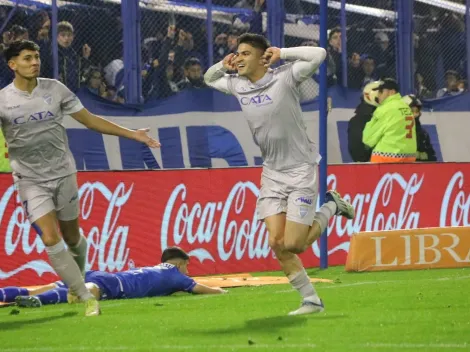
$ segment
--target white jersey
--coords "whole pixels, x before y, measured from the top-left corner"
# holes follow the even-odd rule
[[[300,100],[303,94],[300,87],[302,82],[309,79],[324,59],[326,54],[325,49],[312,47],[281,49],[281,57],[287,59],[293,56],[297,59],[304,57],[306,61],[295,61],[268,71],[262,79],[252,84],[246,77],[241,77],[237,74],[231,75],[225,74],[222,63],[218,63],[208,70],[205,76],[207,84],[217,89],[235,96],[238,100],[253,135],[255,142],[260,148],[264,161],[263,165],[273,170],[284,170],[293,168],[303,164],[314,164],[319,162],[320,158],[316,145],[309,137],[307,133],[300,104]]]
[[[64,116],[80,111],[83,107],[80,101],[67,87],[57,80],[38,78],[37,85],[31,94],[20,90],[12,83],[0,91],[0,124],[8,146],[10,163],[15,181],[22,179],[38,181],[42,182],[67,176],[76,172],[76,165],[68,144],[66,129],[63,122]]]

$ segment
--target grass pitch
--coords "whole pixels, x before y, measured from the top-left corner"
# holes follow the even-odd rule
[[[344,272],[344,267],[335,267],[324,271],[308,270],[311,277],[334,279],[335,283],[319,283],[316,287],[326,306],[326,312],[316,315],[290,317],[285,314],[299,307],[299,295],[287,285],[228,289],[230,294],[217,296],[196,296],[185,294],[148,299],[112,301],[102,302],[103,316],[85,319],[83,305],[62,305],[48,306],[38,309],[20,309],[17,315],[12,307],[0,309],[0,352],[121,351],[310,351],[470,351],[470,269],[415,271],[351,274]]]

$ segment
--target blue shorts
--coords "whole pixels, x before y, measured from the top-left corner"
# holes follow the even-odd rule
[[[110,273],[97,271],[88,271],[85,276],[85,283],[93,283],[97,285],[100,289],[101,293],[101,300],[112,299],[116,299],[125,298],[121,281],[118,278],[118,277]]]

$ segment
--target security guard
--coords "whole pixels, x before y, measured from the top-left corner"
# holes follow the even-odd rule
[[[367,123],[363,132],[363,143],[373,149],[370,161],[374,163],[398,163],[415,162],[417,153],[417,143],[415,121],[412,110],[402,99],[397,82],[393,79],[386,77],[378,87],[373,90],[378,90],[378,97],[379,107],[376,109],[370,122]]]

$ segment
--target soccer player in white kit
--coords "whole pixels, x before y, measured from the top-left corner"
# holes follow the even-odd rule
[[[150,147],[159,147],[160,143],[147,135],[147,130],[129,130],[90,113],[70,90],[57,80],[39,78],[40,64],[39,46],[33,42],[24,40],[11,44],[4,54],[9,66],[15,73],[15,80],[0,92],[0,124],[8,145],[10,162],[13,173],[13,179],[23,205],[25,214],[33,227],[41,237],[51,264],[57,274],[73,293],[85,302],[85,316],[95,316],[101,314],[98,302],[85,286],[84,275],[87,250],[87,243],[79,228],[79,204],[75,162],[69,147],[64,121],[64,115],[69,115],[87,127],[101,133],[125,137],[144,143]]]
[[[325,230],[331,217],[341,215],[351,220],[354,216],[354,208],[335,191],[328,191],[325,204],[316,212],[318,189],[318,163],[321,158],[314,143],[310,139],[307,134],[299,101],[300,94],[299,85],[311,77],[325,58],[327,53],[323,48],[313,47],[278,48],[269,46],[268,41],[263,36],[248,33],[239,37],[237,53],[228,55],[220,62],[209,68],[204,77],[207,84],[215,89],[235,96],[239,102],[264,160],[260,192],[257,202],[257,210],[258,218],[264,221],[269,233],[269,243],[292,286],[297,289],[302,297],[302,307],[288,314],[293,315],[320,312],[324,310],[323,302],[318,296],[297,254],[304,252]],[[291,62],[274,69],[268,68],[282,59]],[[228,70],[237,70],[236,74],[226,74]]]

